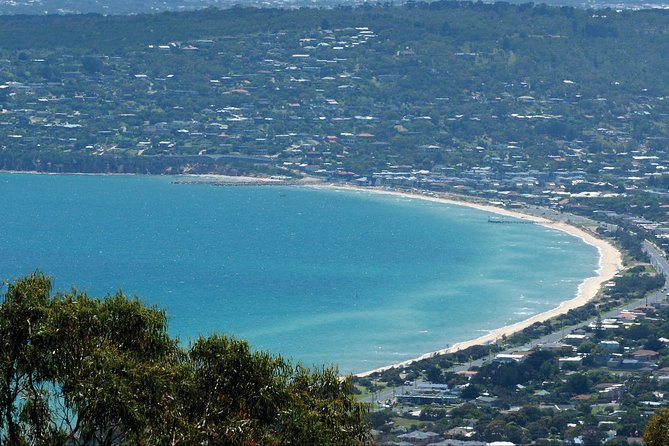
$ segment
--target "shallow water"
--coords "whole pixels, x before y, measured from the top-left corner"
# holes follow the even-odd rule
[[[359,372],[419,356],[547,310],[574,296],[580,283],[597,269],[597,249],[570,235],[536,225],[488,224],[488,213],[463,207],[371,193],[290,187],[216,187],[209,185],[176,185],[169,177],[89,176],[0,174],[0,195],[5,203],[0,225],[0,279],[12,279],[37,269],[54,276],[56,289],[65,290],[75,287],[100,296],[120,289],[168,310],[171,331],[185,341],[217,331],[248,339],[255,348],[271,350],[307,364],[338,364],[342,372]]]

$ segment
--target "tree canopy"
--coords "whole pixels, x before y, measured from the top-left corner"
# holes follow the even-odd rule
[[[168,334],[165,311],[143,305],[137,298],[129,298],[122,293],[100,299],[76,291],[52,294],[52,280],[40,272],[9,283],[0,306],[0,443],[12,445],[43,444],[53,445],[196,444],[246,445],[270,444],[360,445],[369,443],[369,430],[363,419],[367,409],[352,396],[350,378],[340,378],[336,369],[326,368],[311,370],[266,352],[254,352],[246,341],[219,335],[200,338],[186,349]]]
[[[416,169],[463,179],[461,173],[484,166],[491,177],[509,174],[509,187],[518,188],[517,173],[540,170],[539,182],[555,182],[555,171],[578,171],[590,180],[566,185],[576,193],[644,180],[658,187],[665,183],[651,156],[662,156],[669,133],[665,118],[668,111],[669,61],[663,57],[669,44],[669,20],[666,11],[594,10],[531,4],[436,1],[400,5],[367,3],[356,8],[300,9],[231,8],[150,15],[0,16],[0,111],[2,115],[0,169],[60,172],[103,172],[157,174],[196,173],[252,174],[346,178],[347,171],[364,178],[383,171]],[[625,173],[630,162],[638,172],[631,181]],[[624,199],[618,207],[638,205]]]
[[[655,415],[650,420],[643,434],[643,439],[648,446],[665,446],[669,445],[669,409],[665,408],[657,411]]]

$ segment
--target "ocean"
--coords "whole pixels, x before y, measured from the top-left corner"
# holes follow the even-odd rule
[[[337,365],[342,373],[356,373],[414,358],[546,311],[575,296],[579,284],[598,269],[597,249],[568,234],[533,224],[489,224],[491,214],[470,208],[374,193],[281,186],[218,187],[204,184],[175,184],[173,177],[0,174],[0,196],[4,203],[0,225],[0,280],[11,280],[38,269],[54,277],[55,289],[66,291],[75,288],[100,297],[121,290],[167,310],[170,333],[179,336],[184,346],[199,336],[219,333],[247,339],[255,349],[268,350],[309,366]]]

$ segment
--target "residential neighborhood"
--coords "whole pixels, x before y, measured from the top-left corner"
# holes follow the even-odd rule
[[[553,10],[555,16],[525,23],[525,37],[519,35],[500,40],[498,30],[473,36],[442,23],[475,22],[484,29],[489,11],[512,20],[513,14],[541,14],[515,6],[487,6],[480,12],[464,4],[382,9],[387,16],[373,18],[365,8],[346,10],[230,10],[183,13],[204,23],[199,27],[192,25],[177,38],[168,30],[176,16],[101,17],[53,16],[54,30],[76,25],[84,33],[124,33],[126,39],[100,41],[93,52],[65,39],[58,44],[34,41],[40,33],[29,33],[35,19],[3,17],[7,37],[0,49],[0,169],[29,171],[166,174],[215,173],[312,178],[322,181],[470,196],[502,206],[536,205],[585,215],[608,224],[604,229],[651,233],[660,240],[669,236],[666,195],[669,161],[666,152],[669,87],[662,77],[651,77],[654,64],[641,73],[634,64],[596,71],[572,58],[580,52],[595,58],[590,49],[609,50],[604,40],[590,36],[600,27],[609,27],[630,35],[626,42],[651,64],[664,63],[641,54],[662,41],[637,35],[636,29],[657,16],[620,11],[606,17],[575,9]],[[537,57],[544,50],[559,51],[568,70],[556,78]],[[441,20],[443,29],[427,35],[410,27],[409,17],[427,24]],[[523,61],[541,68],[531,75],[519,65]],[[563,20],[573,20],[575,28],[564,28]],[[140,33],[150,21],[152,33]],[[229,31],[220,29],[219,22],[228,23]],[[258,29],[260,19],[271,29]]]
[[[666,407],[668,400],[669,307],[664,280],[662,287],[640,300],[632,300],[622,307],[599,312],[597,316],[551,334],[525,341],[513,348],[514,340],[503,341],[476,360],[471,356],[463,362],[455,357],[421,361],[404,368],[358,379],[358,383],[365,392],[372,390],[372,397],[383,394],[383,400],[376,399],[376,411],[373,417],[378,443],[388,445],[481,445],[504,441],[508,444],[642,444],[643,426],[659,407]],[[390,384],[395,376],[406,380],[396,387]],[[391,386],[391,394],[378,386],[384,382]]]

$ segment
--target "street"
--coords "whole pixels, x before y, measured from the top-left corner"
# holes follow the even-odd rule
[[[643,298],[632,301],[625,304],[600,315],[601,319],[614,318],[621,310],[629,309],[666,300],[669,287],[669,263],[663,255],[654,245],[647,241],[643,242],[643,250],[649,255],[651,264],[657,271],[665,277],[665,284],[661,289],[648,295]],[[507,354],[517,351],[530,350],[540,344],[555,343],[574,330],[580,328],[585,327],[596,320],[596,318],[592,318],[571,326],[565,327],[561,330],[531,341],[528,343],[520,346],[516,346],[494,354],[473,361],[469,363],[455,366],[449,369],[444,370],[448,372],[455,372],[466,371],[473,367],[481,367],[485,362],[490,361],[498,354]],[[399,386],[394,388],[390,388],[364,399],[363,402],[374,403],[378,401],[384,402],[391,399],[397,394],[401,394],[406,386]]]

